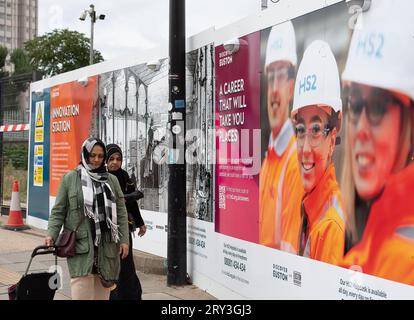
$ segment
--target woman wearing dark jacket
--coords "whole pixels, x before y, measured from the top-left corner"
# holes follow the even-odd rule
[[[143,236],[146,232],[146,227],[140,213],[137,201],[144,196],[140,191],[136,190],[136,186],[131,180],[127,172],[121,168],[122,162],[122,151],[118,145],[114,144],[109,144],[107,147],[107,166],[110,173],[116,176],[118,180],[125,197],[126,206],[128,214],[129,236],[129,253],[126,259],[121,260],[121,270],[118,282],[117,288],[111,292],[110,300],[141,300],[142,290],[141,285],[136,273],[132,251],[132,233],[139,228],[138,235]]]

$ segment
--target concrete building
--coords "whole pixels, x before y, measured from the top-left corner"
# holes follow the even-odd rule
[[[14,49],[23,47],[25,42],[34,38],[38,32],[38,0],[0,0],[0,44],[8,48],[11,53]]]
[[[10,62],[10,54],[17,48],[23,48],[25,42],[36,37],[38,33],[38,0],[0,0],[0,45],[4,46],[8,49],[9,55],[6,60],[5,71],[13,72],[13,66]],[[3,124],[11,124],[28,123],[28,118],[29,96],[29,92],[23,92],[13,101],[2,100]],[[28,136],[28,132],[17,132],[19,133],[4,134],[4,141],[27,141]],[[31,75],[19,77],[18,81],[23,82],[30,82],[32,77]],[[7,91],[9,89],[3,88]]]

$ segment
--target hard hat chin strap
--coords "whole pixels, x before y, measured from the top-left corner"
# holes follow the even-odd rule
[[[338,135],[341,128],[342,119],[342,115],[341,111],[337,111],[337,112],[332,111],[332,112],[329,118],[328,123],[331,128],[335,128],[337,129],[337,133]],[[337,136],[335,144],[337,145],[340,144],[341,140],[339,136],[338,138]]]
[[[339,145],[341,142],[341,137],[337,136],[335,141],[335,145]]]
[[[414,127],[414,112],[412,107],[402,107],[400,117],[400,133],[398,143],[398,149],[399,151],[394,163],[393,172],[396,173],[405,167],[411,162],[413,157]]]

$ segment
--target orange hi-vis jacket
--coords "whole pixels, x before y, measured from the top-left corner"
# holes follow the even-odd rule
[[[372,205],[364,232],[362,238],[358,244],[351,248],[345,256],[342,266],[348,268],[379,277],[413,286],[414,284],[414,198],[412,194],[414,189],[414,164],[412,164],[391,177],[388,181],[381,195]]]
[[[296,253],[298,247],[297,236],[299,232],[300,222],[300,205],[303,192],[303,188],[300,176],[297,158],[296,140],[291,121],[287,120],[275,142],[269,145],[268,151],[261,168],[260,175],[259,198],[259,243],[273,248],[280,249],[282,242],[284,247],[295,249],[288,250]]]
[[[306,194],[303,200],[303,205],[307,215],[308,221],[308,235],[303,255],[319,261],[337,265],[342,261],[344,251],[345,239],[345,213],[343,199],[336,178],[334,165],[330,164],[323,176],[316,186],[310,193]]]

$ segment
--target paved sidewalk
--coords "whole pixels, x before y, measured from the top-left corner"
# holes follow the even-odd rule
[[[8,300],[7,289],[10,285],[16,283],[21,277],[25,270],[30,259],[30,254],[36,246],[43,245],[43,241],[45,234],[44,230],[32,229],[21,231],[11,231],[0,228],[0,300]],[[191,285],[180,287],[167,287],[166,275],[149,273],[152,270],[145,268],[146,273],[139,270],[137,271],[143,290],[143,300],[214,300],[216,298],[195,286]],[[58,258],[58,264],[59,268],[62,272],[62,288],[57,291],[55,296],[55,300],[70,300],[70,280],[65,259]],[[38,255],[33,260],[29,272],[36,272],[47,271],[50,267],[54,266],[54,255]],[[141,259],[156,261],[157,257],[134,250],[134,258],[137,266],[151,264]],[[0,216],[0,225],[7,223],[7,216]]]

